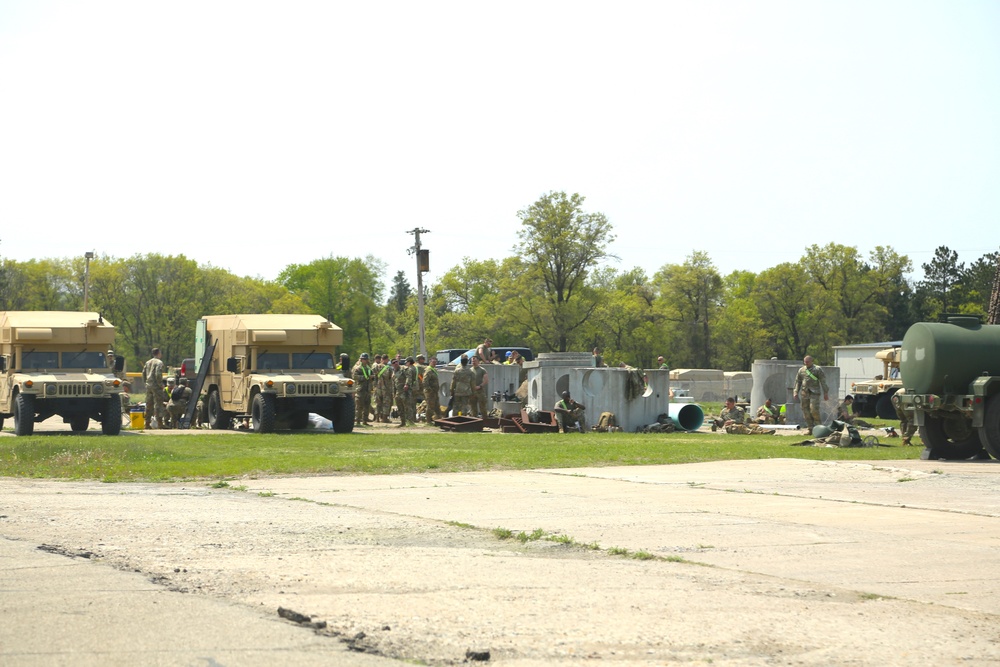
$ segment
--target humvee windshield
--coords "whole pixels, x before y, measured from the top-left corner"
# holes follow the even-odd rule
[[[27,370],[54,369],[103,369],[106,364],[105,353],[97,351],[87,351],[65,352],[31,350],[26,352],[22,352],[21,361],[21,368]]]
[[[257,354],[256,369],[260,371],[294,369],[334,369],[334,362],[331,352],[291,352],[291,365],[289,365],[289,353],[262,352]]]
[[[334,369],[334,361],[331,353],[325,352],[318,352],[300,353],[296,352],[292,354],[292,369]]]
[[[106,366],[105,353],[97,351],[82,351],[78,352],[62,352],[62,368],[67,369],[84,369],[103,368]]]
[[[27,370],[54,369],[59,367],[58,360],[58,352],[54,351],[33,351],[22,352],[21,359],[21,368]]]
[[[265,352],[257,354],[256,370],[281,370],[289,368],[288,361],[288,353],[274,353]]]

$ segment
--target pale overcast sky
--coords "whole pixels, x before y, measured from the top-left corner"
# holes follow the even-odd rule
[[[939,245],[948,245],[967,264],[1000,245],[1000,1],[779,1],[516,2],[193,2],[0,0],[0,256],[18,259],[82,256],[87,249],[117,257],[150,252],[180,254],[246,275],[274,278],[284,266],[332,255],[377,255],[388,264],[387,281],[401,268],[415,284],[408,230],[422,226],[432,259],[431,283],[465,256],[482,259],[509,255],[520,223],[515,214],[552,189],[585,195],[587,210],[606,213],[616,232],[617,268],[643,267],[650,275],[666,263],[681,263],[694,250],[706,250],[722,274],[738,269],[756,271],[800,258],[808,245],[840,242],[867,251],[884,244],[912,257],[917,275]]]

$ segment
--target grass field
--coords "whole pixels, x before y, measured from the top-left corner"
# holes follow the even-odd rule
[[[208,431],[195,434],[103,437],[97,434],[51,433],[26,437],[0,437],[0,476],[104,480],[108,482],[151,480],[229,479],[280,474],[386,474],[435,471],[440,472],[688,463],[705,461],[792,458],[823,460],[894,460],[918,458],[922,447],[899,447],[899,438],[880,441],[891,446],[846,449],[792,446],[806,437],[770,436],[738,436],[710,433],[638,434],[617,433],[551,434],[450,433],[428,428],[415,432],[368,432],[343,435],[320,432],[267,434],[221,434]]]

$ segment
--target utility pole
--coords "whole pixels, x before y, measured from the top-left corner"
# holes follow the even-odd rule
[[[410,255],[416,255],[417,263],[417,284],[418,306],[419,332],[419,349],[421,354],[427,355],[425,332],[424,309],[424,296],[422,282],[422,273],[429,270],[429,251],[421,249],[420,233],[431,233],[427,229],[416,228],[407,232],[415,236],[415,241],[414,246],[407,250]]]
[[[85,254],[85,274],[84,297],[83,311],[87,313],[89,302],[89,261],[95,257],[95,253],[92,251],[87,251]]]

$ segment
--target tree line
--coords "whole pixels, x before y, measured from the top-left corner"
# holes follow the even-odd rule
[[[604,214],[584,211],[582,195],[551,191],[519,213],[518,243],[504,260],[464,259],[424,288],[427,349],[472,347],[488,335],[500,346],[527,346],[538,352],[602,349],[607,360],[648,368],[660,354],[674,367],[748,370],[756,358],[800,359],[809,353],[821,363],[831,362],[833,345],[899,340],[912,323],[956,312],[986,316],[1000,253],[989,252],[967,266],[946,245],[937,248],[920,281],[909,281],[912,260],[887,246],[878,246],[865,257],[854,247],[839,244],[811,245],[796,263],[782,263],[758,273],[737,271],[721,276],[706,252],[696,251],[677,264],[665,264],[650,277],[640,268],[621,270],[609,267],[614,231]],[[386,264],[376,257],[327,257],[286,267],[275,280],[244,277],[184,257],[147,254],[123,258],[102,256],[90,261],[88,307],[101,313],[117,327],[116,351],[127,357],[130,368],[138,368],[153,346],[161,348],[169,365],[193,354],[195,321],[203,315],[229,313],[317,313],[344,329],[346,351],[354,358],[363,351],[414,354],[418,321],[416,295],[403,271],[393,276],[388,296],[383,285]],[[14,260],[0,257],[0,310],[82,310],[86,265],[83,258]]]

